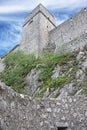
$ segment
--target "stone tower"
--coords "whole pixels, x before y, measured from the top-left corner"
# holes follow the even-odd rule
[[[55,19],[53,15],[49,13],[47,9],[41,4],[40,4],[29,14],[30,15],[26,17],[23,27],[23,32],[20,46],[19,48],[25,51],[28,51],[29,53],[34,52],[38,58],[39,55],[40,57],[41,51],[45,48],[46,48],[47,45],[49,41],[49,31],[51,31],[54,27],[55,29]]]

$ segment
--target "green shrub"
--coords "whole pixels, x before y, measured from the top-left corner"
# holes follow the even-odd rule
[[[42,87],[42,91],[41,92],[45,91],[47,88],[54,88],[55,89],[63,87],[64,85],[70,81],[70,78],[68,76],[64,75],[65,76],[62,76],[52,80],[53,79],[49,79]]]
[[[35,54],[25,54],[24,52],[20,51],[15,51],[17,52],[12,52],[7,55],[4,60],[6,67],[4,71],[0,76],[5,83],[10,86],[12,86],[12,88],[18,92],[24,92],[24,89],[22,84],[25,76],[29,73],[32,68],[36,67],[37,64],[38,66],[38,67],[41,71],[40,75],[38,80],[43,81],[43,85],[39,86],[41,91],[41,93],[40,94],[36,94],[37,97],[41,97],[46,90],[48,88],[52,88],[57,89],[59,87],[63,87],[65,83],[69,82],[69,77],[67,77],[67,75],[62,76],[57,78],[53,80],[51,78],[52,72],[57,64],[62,65],[64,65],[73,58],[75,58],[75,53],[70,53],[60,56],[50,53],[46,52],[42,58],[40,58],[36,59],[34,55]],[[72,76],[76,72],[76,68],[73,69]],[[76,61],[75,64],[76,66]]]
[[[62,65],[68,64],[66,63],[71,60],[73,58],[75,58],[75,52],[71,53],[68,53],[64,55],[60,56],[50,53],[46,53],[40,60],[41,64],[40,68],[41,72],[39,76],[39,80],[42,81],[50,80],[48,79],[51,78],[52,72],[57,64],[61,66]]]
[[[63,87],[66,83],[69,83],[71,79],[66,75],[59,77],[53,80],[51,79],[52,73],[57,64],[61,66],[66,65],[67,67],[67,70],[66,71],[71,67],[67,66],[67,63],[68,61],[72,61],[73,58],[75,60],[77,52],[71,52],[73,53],[68,53],[60,56],[50,53],[45,53],[45,54],[40,60],[41,65],[40,65],[39,69],[40,67],[41,72],[39,76],[39,80],[44,82],[43,83],[41,86],[37,86],[40,87],[40,93],[36,93],[35,96],[36,97],[43,97],[44,92],[48,89],[46,88],[51,88],[55,89]],[[74,69],[75,72],[73,72],[73,76],[74,75],[76,71],[76,69]],[[76,66],[76,63],[75,64]]]
[[[3,80],[7,85],[12,86],[13,86],[14,90],[15,88],[17,89],[16,85],[17,86],[20,86],[20,85],[23,81],[23,79],[32,68],[35,67],[37,59],[36,61],[36,59],[34,55],[32,54],[25,54],[21,51],[16,51],[18,52],[14,52],[10,53],[5,57],[4,62],[6,66],[6,67],[2,75],[1,76]],[[17,88],[19,89],[21,87]]]

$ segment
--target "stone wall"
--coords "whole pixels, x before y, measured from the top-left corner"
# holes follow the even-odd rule
[[[18,94],[12,90],[4,84],[0,82],[0,130],[87,130],[87,97],[83,96],[70,97],[57,99],[34,99],[25,95],[21,94]]]
[[[25,19],[24,25],[23,28],[23,32],[21,42],[19,49],[30,52],[30,53],[33,52],[35,53],[37,57],[41,55],[41,53],[45,47],[46,50],[48,44],[48,48],[54,52],[57,53],[65,53],[70,51],[76,50],[80,48],[80,49],[87,44],[87,8],[84,9],[68,20],[63,23],[57,27],[55,25],[55,19],[53,15],[49,13],[43,5],[39,4]]]
[[[32,11],[25,19],[24,25],[30,22],[32,19],[33,18],[40,12],[46,17],[50,18],[49,19],[52,23],[52,25],[53,23],[55,27],[55,24],[54,15],[53,15],[41,4],[39,4],[36,8],[32,10]]]
[[[39,37],[40,37],[39,30],[39,19],[38,21],[39,17],[39,14],[37,14],[32,20],[31,22],[26,24],[23,28],[23,32],[20,47],[19,45],[19,49],[21,49],[28,52],[35,52],[36,54],[36,51],[38,56],[38,42],[40,42]]]
[[[35,56],[40,56],[41,54],[40,52],[46,47],[49,41],[49,36],[48,38],[49,32],[49,31],[53,29],[55,26],[55,21],[54,16],[52,16],[41,4],[39,5],[34,9],[30,15],[26,17],[23,28],[23,32],[21,42],[19,49],[23,49],[22,50],[30,52],[30,53],[33,52],[37,55]]]
[[[73,17],[68,20],[60,25],[56,28],[54,29],[50,32],[49,37],[51,45],[54,44],[55,44],[55,52],[65,51],[66,52],[74,50],[81,48],[86,44],[87,44],[87,8],[85,8],[85,9],[81,11]]]

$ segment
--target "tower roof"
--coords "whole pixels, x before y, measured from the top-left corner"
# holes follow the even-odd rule
[[[54,18],[54,14],[53,16],[42,4],[39,4],[36,8],[32,10],[32,11],[25,19],[24,25],[25,25],[35,16],[39,13],[41,13],[55,25],[54,20],[55,16]]]

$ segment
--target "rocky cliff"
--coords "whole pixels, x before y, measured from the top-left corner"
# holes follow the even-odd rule
[[[65,96],[72,96],[76,95],[85,94],[87,93],[87,49],[86,45],[85,48],[81,50],[76,51],[71,53],[68,53],[64,55],[63,54],[60,56],[48,53],[40,59],[35,59],[32,55],[30,59],[25,58],[25,60],[24,61],[23,57],[24,56],[20,57],[21,53],[19,54],[18,52],[19,57],[17,62],[17,59],[13,59],[17,57],[17,52],[15,56],[14,52],[10,57],[10,53],[7,57],[4,63],[6,63],[6,65],[5,69],[2,67],[4,67],[1,62],[0,65],[1,66],[2,66],[1,80],[5,82],[7,85],[12,86],[12,88],[16,90],[17,92],[24,93],[31,96],[36,97],[42,98],[43,97],[57,98]],[[20,91],[20,89],[24,90],[25,91]],[[19,87],[19,92],[17,88],[17,87]],[[18,61],[19,61],[21,62],[18,63]],[[21,61],[19,60],[20,58],[21,60]]]
[[[37,67],[32,69],[27,75],[24,80],[25,84],[25,88],[29,93],[32,96],[41,97],[45,97],[56,98],[66,96],[71,96],[87,93],[87,58],[87,50],[85,47],[85,49],[75,52],[74,52],[69,55],[60,56],[59,60],[58,60],[55,65],[55,59],[51,59],[49,58],[46,64],[41,67],[43,68]],[[49,59],[51,60],[51,62],[49,62],[49,61]],[[50,65],[45,65],[48,64]],[[53,65],[52,63],[53,61]]]

